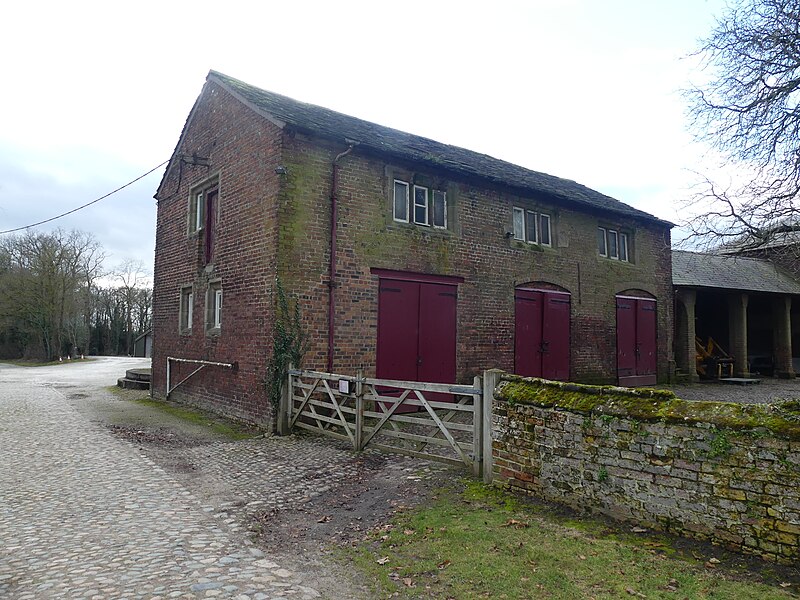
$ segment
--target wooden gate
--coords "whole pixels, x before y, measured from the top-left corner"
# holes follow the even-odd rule
[[[467,465],[477,477],[483,472],[483,435],[485,418],[480,377],[475,377],[473,386],[369,378],[312,371],[290,369],[279,417],[279,433],[289,434],[295,427],[347,441],[358,451],[370,446],[379,449],[457,465]],[[451,401],[440,401],[445,396]]]

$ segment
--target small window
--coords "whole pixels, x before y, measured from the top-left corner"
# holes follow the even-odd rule
[[[221,327],[222,294],[222,290],[218,289],[214,291],[213,316],[213,325],[216,329]]]
[[[523,209],[514,207],[513,210],[513,235],[514,239],[524,241],[525,239],[525,213]]]
[[[428,189],[424,187],[414,185],[414,222],[423,225],[429,225]]]
[[[192,287],[186,287],[181,290],[180,305],[179,327],[181,332],[190,332],[192,328],[193,316],[193,291]]]
[[[207,297],[207,306],[206,327],[210,330],[217,330],[221,329],[222,301],[223,294],[220,283],[216,282],[209,285]]]
[[[409,222],[409,184],[403,181],[395,180],[394,183],[394,220],[402,222]]]
[[[189,229],[190,233],[196,232],[202,230],[205,222],[205,194],[202,190],[193,194],[191,198],[189,214]]]
[[[536,243],[538,239],[537,230],[537,213],[529,211],[526,214],[526,240],[531,243]]]
[[[547,246],[551,246],[551,217],[547,214],[531,211],[527,211],[518,207],[513,207],[513,235],[514,239],[527,242],[533,244],[538,244]]]
[[[606,228],[598,227],[597,233],[598,251],[599,255],[609,258],[625,262],[630,262],[630,238],[629,234]]]
[[[618,236],[617,232],[612,230],[607,230],[608,244],[608,258],[618,258]]]
[[[624,261],[628,261],[628,236],[624,233],[619,233],[619,260]]]
[[[598,252],[601,256],[608,256],[608,253],[606,237],[606,229],[599,227],[597,232]]]
[[[538,240],[540,244],[547,246],[551,246],[551,235],[550,224],[551,220],[549,215],[545,214],[539,214],[539,236]]]
[[[447,222],[446,199],[446,193],[443,191],[434,190],[432,195],[433,199],[433,203],[432,226],[439,228],[447,228]]]
[[[447,195],[445,191],[432,189],[419,185],[414,185],[402,180],[394,179],[393,184],[393,219],[398,222],[411,223],[443,229],[447,229]]]
[[[213,228],[216,220],[215,201],[218,195],[219,181],[219,177],[215,175],[211,178],[193,188],[190,194],[189,200],[188,221],[188,229],[190,234],[202,231],[205,229]]]

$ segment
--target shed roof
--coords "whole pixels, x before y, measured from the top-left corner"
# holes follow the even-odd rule
[[[787,271],[767,260],[725,255],[719,255],[673,250],[672,259],[673,285],[678,286],[711,288],[800,295],[800,283]]]
[[[482,154],[383,126],[261,89],[221,73],[211,70],[206,80],[217,83],[257,111],[283,126],[287,124],[298,130],[325,137],[357,144],[359,148],[419,163],[426,163],[438,169],[444,169],[519,189],[547,195],[557,200],[595,210],[614,213],[671,227],[673,224],[625,204],[618,200],[573,181],[534,171]]]

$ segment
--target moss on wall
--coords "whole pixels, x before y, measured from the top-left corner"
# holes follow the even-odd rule
[[[503,377],[496,390],[496,396],[511,403],[528,404],[537,406],[557,408],[585,414],[604,414],[637,420],[689,424],[706,423],[722,429],[769,431],[780,437],[793,440],[800,440],[800,401],[792,400],[771,404],[742,404],[723,402],[689,401],[678,398],[670,391],[645,388],[623,388],[612,386],[594,386],[570,383],[566,383],[507,375]]]

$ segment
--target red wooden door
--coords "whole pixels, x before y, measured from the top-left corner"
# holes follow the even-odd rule
[[[656,353],[656,301],[647,299],[638,299],[637,304],[637,375],[652,377],[652,384],[656,383],[657,362]]]
[[[652,299],[617,296],[617,372],[620,385],[634,386],[655,384],[657,372],[656,311],[656,302]]]
[[[542,292],[527,290],[516,290],[515,295],[515,374],[531,377],[542,377],[541,362],[542,322]]]
[[[635,377],[636,373],[636,299],[624,297],[617,297],[616,311],[617,315],[617,370],[619,382],[631,377]]]
[[[542,329],[542,376],[547,379],[560,380],[567,380],[569,376],[570,342],[570,298],[568,294],[548,292],[544,294]]]
[[[557,292],[519,289],[515,293],[515,372],[520,375],[560,380],[566,380],[569,376],[570,342],[570,294]]]
[[[438,383],[454,383],[456,372],[455,354],[456,340],[456,316],[457,290],[456,286],[430,283],[420,284],[418,351],[418,363],[417,380]]]
[[[379,302],[376,377],[384,379],[417,380],[417,359],[419,324],[419,284],[415,282],[388,280],[381,279],[379,290]]]
[[[456,326],[457,286],[435,283],[381,279],[379,290],[378,328],[376,374],[377,378],[443,383],[455,383],[456,371]],[[453,401],[453,396],[442,394],[426,394],[427,398],[439,401]],[[388,395],[394,395],[388,390],[382,390]]]

